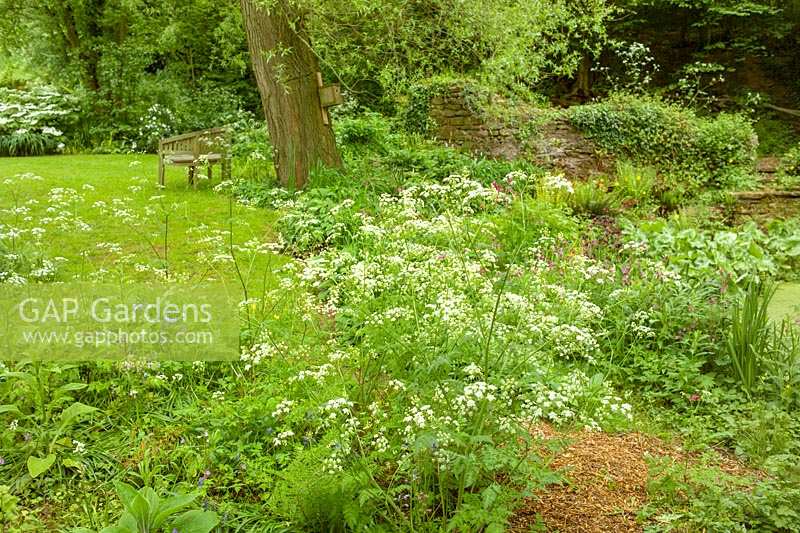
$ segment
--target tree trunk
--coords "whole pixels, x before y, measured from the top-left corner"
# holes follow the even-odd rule
[[[324,124],[320,107],[316,74],[319,68],[317,58],[312,51],[301,13],[289,6],[285,0],[273,0],[268,6],[261,0],[240,0],[246,34],[254,71],[268,126],[277,176],[284,186],[301,187],[307,182],[310,170],[320,164],[337,167],[342,165],[331,127]]]
[[[592,58],[586,53],[584,53],[579,64],[577,82],[577,89],[580,94],[586,98],[591,98],[591,84],[592,86],[591,74]]]

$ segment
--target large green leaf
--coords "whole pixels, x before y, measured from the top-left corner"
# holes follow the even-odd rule
[[[136,489],[130,485],[123,482],[115,482],[114,485],[119,498],[124,508],[129,511],[133,505],[134,500],[138,493]]]
[[[31,478],[35,478],[48,470],[54,463],[56,459],[56,454],[50,454],[43,458],[40,458],[32,456],[28,457],[27,466]]]
[[[179,495],[171,497],[160,503],[154,517],[153,523],[154,527],[160,527],[169,517],[191,505],[196,498],[198,494],[188,494],[184,495]]]
[[[115,525],[109,526],[101,530],[100,533],[139,533],[139,528],[136,520],[129,512],[125,511],[121,516],[117,524]]]
[[[55,391],[54,396],[56,397],[60,397],[64,395],[69,392],[74,391],[81,390],[87,388],[88,384],[72,382],[61,386]]]
[[[157,493],[150,487],[144,487],[139,490],[139,494],[146,503],[146,507],[144,507],[142,512],[146,512],[139,521],[145,520],[149,528],[155,529],[157,525],[155,522],[155,517],[160,506],[160,499]]]
[[[78,417],[97,411],[97,408],[83,404],[79,402],[75,402],[67,408],[61,413],[61,429],[65,428],[75,421]]]
[[[173,528],[178,530],[181,533],[209,533],[219,523],[219,519],[216,513],[210,511],[192,510],[180,515],[173,523]]]
[[[149,531],[151,524],[150,516],[152,512],[150,504],[140,490],[135,496],[129,510],[130,514],[134,517],[140,526],[145,525],[147,527],[146,531]]]

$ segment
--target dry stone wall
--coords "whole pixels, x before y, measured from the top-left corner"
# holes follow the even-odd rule
[[[564,118],[556,118],[541,125],[531,138],[523,140],[519,124],[525,124],[531,117],[519,116],[512,122],[490,117],[470,107],[463,88],[454,86],[431,98],[429,106],[429,116],[436,123],[435,135],[438,139],[452,146],[463,148],[488,157],[511,160],[526,157],[542,165],[549,166],[572,177],[580,178],[608,172],[611,165],[609,158],[600,155],[594,143],[579,132]]]
[[[488,119],[469,107],[462,88],[458,87],[451,87],[439,95],[432,98],[430,104],[430,116],[436,123],[436,137],[450,145],[464,148],[494,158],[514,159],[520,156],[519,129],[512,125],[504,123],[496,119]]]

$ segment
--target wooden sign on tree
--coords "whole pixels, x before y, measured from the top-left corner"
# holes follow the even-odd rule
[[[344,100],[339,85],[335,84],[324,86],[321,72],[316,73],[322,119],[325,125],[329,125],[330,121],[327,108],[342,104]]]

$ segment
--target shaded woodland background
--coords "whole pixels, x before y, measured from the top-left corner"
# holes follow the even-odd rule
[[[631,0],[616,2],[600,0],[559,0],[554,2],[422,0],[340,1],[313,0],[292,3],[302,11],[326,80],[341,82],[352,108],[368,108],[390,115],[400,113],[419,84],[432,77],[470,78],[498,92],[542,104],[570,105],[620,91],[658,93],[694,107],[709,110],[755,108],[757,116],[780,123],[763,122],[763,143],[773,137],[791,138],[795,116],[766,106],[797,109],[800,72],[800,2],[788,1]],[[249,60],[238,2],[201,0],[1,0],[0,87],[29,90],[45,84],[68,96],[80,112],[65,131],[68,149],[105,151],[152,150],[158,136],[263,116]]]

